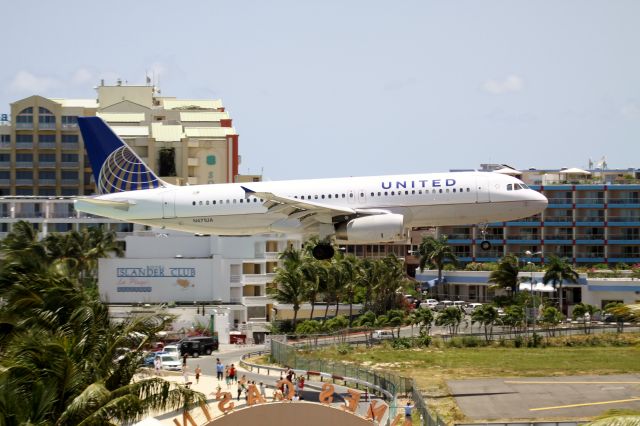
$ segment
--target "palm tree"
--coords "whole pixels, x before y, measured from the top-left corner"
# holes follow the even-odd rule
[[[415,318],[415,322],[419,328],[419,334],[422,336],[430,334],[431,327],[434,320],[433,310],[426,308],[417,308],[413,313]]]
[[[484,327],[485,340],[487,341],[491,340],[493,326],[498,318],[498,313],[497,309],[490,305],[485,304],[478,308],[473,311],[471,318],[473,323],[478,323]]]
[[[446,262],[449,261],[455,264],[457,260],[452,248],[448,243],[447,236],[444,235],[437,238],[430,236],[424,237],[418,251],[420,255],[419,264],[420,269],[423,271],[427,264],[434,266],[438,272],[438,284],[442,284],[442,271]]]
[[[267,288],[269,295],[279,302],[293,305],[294,315],[292,325],[295,330],[297,320],[297,316],[301,306],[305,299],[305,280],[298,263],[293,261],[284,260],[283,266],[276,269],[276,273],[273,282],[276,286]]]
[[[4,349],[0,358],[0,424],[56,424],[61,425],[116,424],[133,421],[153,411],[187,407],[205,400],[204,395],[157,378],[132,381],[142,355],[141,347],[166,323],[161,316],[139,317],[119,323],[109,320],[108,307],[92,297],[73,275],[62,274],[54,268],[33,267],[33,258],[17,257],[17,253],[47,254],[43,243],[36,241],[35,232],[29,237],[31,226],[21,224],[0,247],[7,260],[0,272],[0,296],[5,302],[0,308],[0,346]],[[134,347],[133,351],[119,359],[117,350],[122,347]],[[40,258],[46,267],[47,260],[55,264],[59,258]]]
[[[462,320],[462,313],[460,309],[456,307],[451,306],[446,308],[440,313],[436,319],[436,325],[443,326],[447,326],[451,335],[454,336],[456,335],[458,328]]]
[[[515,295],[519,281],[519,262],[517,257],[511,253],[501,258],[496,269],[492,271],[487,282],[493,283],[502,288],[507,288],[511,290],[511,294]]]
[[[311,305],[309,319],[313,319],[314,311],[318,296],[326,287],[328,276],[327,262],[317,260],[313,257],[305,256],[303,261],[300,266],[305,282],[305,299],[309,301]]]
[[[546,284],[551,282],[555,289],[557,288],[559,300],[559,308],[561,313],[564,313],[563,298],[563,290],[562,286],[564,281],[572,283],[578,283],[579,275],[567,261],[568,260],[551,255],[545,269],[545,273],[543,277],[543,283]]]
[[[590,328],[589,319],[592,319],[595,314],[600,311],[595,305],[586,304],[581,302],[575,305],[572,312],[573,319],[582,318],[583,322],[583,327],[586,335],[590,333]]]

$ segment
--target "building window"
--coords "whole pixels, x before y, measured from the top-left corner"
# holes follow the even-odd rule
[[[40,153],[38,157],[40,163],[55,163],[55,154]]]
[[[16,136],[16,142],[19,143],[33,143],[33,135],[31,134],[19,134],[17,135]]]
[[[56,179],[56,175],[55,171],[39,171],[39,179],[44,180],[54,180]]]
[[[10,154],[6,153],[2,153],[1,155],[0,153],[0,162],[9,162],[10,160]]]
[[[19,180],[29,180],[33,178],[33,172],[30,170],[20,170],[16,171],[16,179]]]
[[[63,116],[62,115],[61,120],[62,125],[77,125],[77,116]]]
[[[78,162],[79,157],[78,154],[66,153],[62,153],[61,156],[61,162],[68,162],[66,163]]]
[[[33,195],[33,191],[32,188],[17,188],[16,191],[16,195],[21,196],[28,196]]]
[[[41,143],[54,143],[56,142],[54,134],[41,134],[39,135],[38,136],[38,142]]]
[[[39,107],[38,118],[39,124],[52,125],[52,123],[54,128],[55,126],[55,116],[51,111],[46,108],[42,107]],[[46,127],[50,127],[52,126],[48,126]]]
[[[17,153],[16,156],[16,162],[32,162],[33,160],[33,154],[28,153]]]
[[[7,170],[0,170],[0,180],[9,180],[10,178],[10,172]]]
[[[62,144],[63,143],[78,143],[79,140],[78,135],[72,134],[63,134],[61,137]]]
[[[16,123],[21,124],[32,124],[33,122],[33,109],[34,108],[30,107],[21,111],[16,117]]]
[[[176,168],[175,163],[175,148],[164,148],[159,150],[159,169],[158,171],[160,176],[166,176],[170,177],[173,176],[177,176]]]
[[[209,155],[206,157],[206,161],[208,165],[215,165],[216,163],[216,156],[214,155]]]
[[[72,171],[64,170],[61,173],[61,178],[64,180],[74,180],[78,179],[78,175],[76,171]]]
[[[4,135],[0,135],[0,142],[3,143],[10,143],[11,141],[11,137],[10,135],[6,135],[2,134]]]

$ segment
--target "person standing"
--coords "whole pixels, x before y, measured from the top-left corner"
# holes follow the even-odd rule
[[[405,410],[405,418],[410,420],[412,417],[412,411],[413,407],[410,402],[408,400],[404,408]]]
[[[197,383],[198,385],[201,372],[201,369],[198,364],[197,366],[194,372],[195,372],[196,385]]]
[[[184,383],[187,384],[188,384],[189,380],[188,368],[185,364],[185,366],[183,366],[183,373]]]
[[[160,374],[160,373],[162,366],[162,361],[160,356],[156,356],[154,360],[154,365],[156,374]]]
[[[227,388],[229,387],[230,381],[230,376],[229,367],[227,364],[224,368],[224,377]]]
[[[186,352],[183,356],[182,360],[182,364],[183,368],[187,366],[187,358],[188,356]]]
[[[234,364],[231,364],[229,371],[230,379],[232,383],[237,383],[237,373]]]
[[[217,380],[219,381],[223,380],[224,372],[224,367],[219,358],[217,358],[216,365]]]

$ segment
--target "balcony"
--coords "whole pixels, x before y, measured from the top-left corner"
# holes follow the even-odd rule
[[[77,130],[78,128],[78,127],[77,123],[64,123],[61,125],[61,129],[64,131]]]
[[[199,166],[199,159],[197,158],[193,158],[189,157],[188,160],[188,166],[194,166],[192,167]]]
[[[268,283],[273,281],[275,274],[273,273],[269,273],[265,274],[242,274],[242,283],[245,285],[265,285]]]
[[[34,148],[33,142],[16,142],[16,149],[30,149],[30,150]]]
[[[33,167],[33,161],[17,161],[15,164],[16,168],[28,168],[32,169]]]
[[[53,123],[49,122],[39,122],[38,127],[41,130],[55,130],[56,128],[56,124],[54,121]]]
[[[63,168],[76,168],[80,165],[79,164],[76,160],[75,162],[61,162],[60,166]]]
[[[242,299],[242,303],[246,306],[264,306],[272,301],[268,296],[244,296]]]
[[[637,226],[640,222],[640,217],[632,216],[614,216],[608,218],[608,222],[609,226]]]
[[[33,128],[33,124],[32,122],[29,122],[25,123],[16,123],[15,125],[17,130],[32,130]]]
[[[611,198],[613,199],[609,199],[608,204],[616,206],[620,204],[627,204],[636,206],[640,204],[640,199],[636,198]]]
[[[75,142],[63,142],[61,145],[62,149],[67,150],[74,150],[74,151],[79,149],[79,143]]]
[[[43,179],[41,177],[38,181],[40,186],[41,185],[44,185],[55,186],[56,182],[56,179]]]
[[[41,149],[55,149],[56,147],[56,143],[54,142],[39,142],[38,144],[38,148]]]
[[[56,163],[55,162],[45,161],[40,161],[39,163],[39,167],[42,168],[54,168],[56,167]]]
[[[77,179],[62,179],[61,181],[62,185],[79,185],[79,179],[75,178]]]

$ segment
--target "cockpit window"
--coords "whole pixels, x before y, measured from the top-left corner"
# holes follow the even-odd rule
[[[507,187],[507,191],[511,191],[513,189],[513,185],[512,184],[508,184]]]
[[[523,188],[519,185],[521,184],[515,183],[514,186],[514,190],[519,190]]]
[[[522,183],[519,185],[523,188],[521,189],[530,189],[526,184]]]

